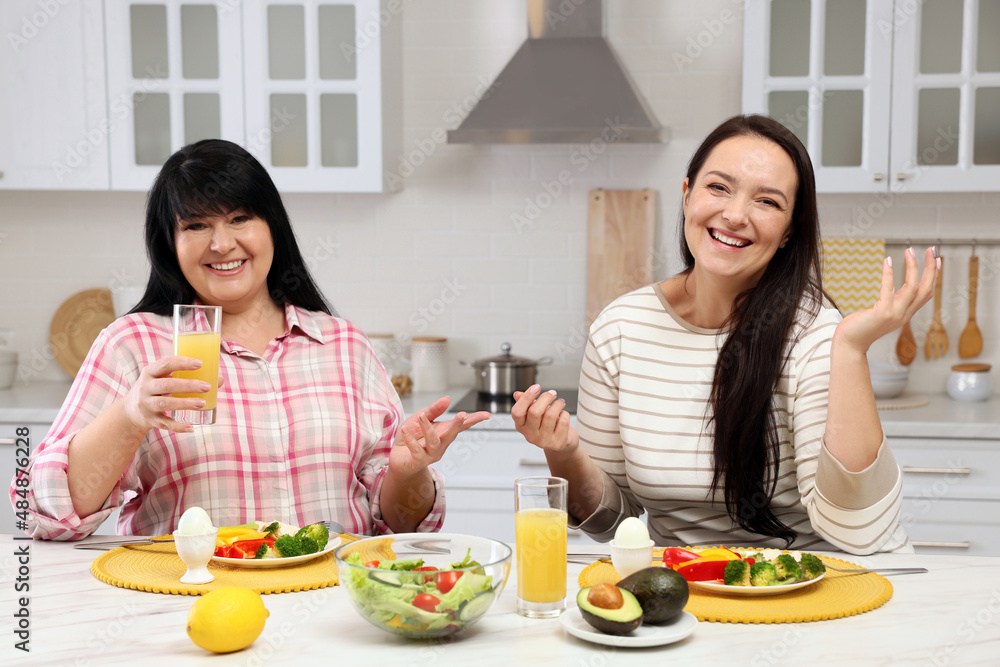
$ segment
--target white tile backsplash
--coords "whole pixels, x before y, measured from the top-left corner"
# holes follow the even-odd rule
[[[656,246],[664,255],[653,267],[658,280],[671,275],[679,266],[675,240],[681,183],[689,156],[706,133],[740,108],[742,3],[729,0],[634,0],[606,3],[608,38],[662,124],[672,129],[670,143],[658,146],[474,146],[445,144],[444,139],[526,37],[526,7],[520,0],[407,0],[404,11],[390,19],[404,22],[403,151],[386,169],[406,182],[403,192],[383,195],[290,194],[284,197],[302,250],[318,282],[338,310],[366,330],[448,336],[451,381],[471,385],[471,371],[456,362],[497,354],[501,342],[511,342],[517,354],[533,357],[553,356],[556,364],[539,369],[539,378],[553,386],[574,386],[583,352],[585,314],[587,194],[591,188],[651,188],[658,191]],[[15,329],[22,359],[40,379],[65,378],[46,350],[49,323],[58,306],[73,293],[126,278],[142,282],[148,270],[142,241],[143,193],[0,192],[0,327]],[[1000,195],[992,194],[902,194],[889,200],[868,195],[823,195],[820,199],[824,235],[857,234],[895,238],[952,237],[1000,238]],[[932,309],[925,307],[912,321],[922,352],[911,368],[910,391],[941,391],[950,365],[957,362],[958,339],[968,314],[963,292],[970,248],[945,248],[945,308],[950,348],[944,359],[925,360],[921,348]],[[977,319],[984,336],[983,362],[999,363],[1000,246],[981,246]],[[699,51],[690,45],[705,30],[717,32]],[[572,178],[556,195],[552,191],[563,170]],[[875,354],[892,349],[895,333],[876,346]],[[902,265],[902,246],[890,247],[896,267]],[[519,227],[515,220],[531,211],[531,223]],[[454,299],[449,285],[459,285]]]

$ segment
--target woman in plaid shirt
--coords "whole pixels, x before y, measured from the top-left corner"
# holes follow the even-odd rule
[[[256,519],[301,524],[335,518],[355,532],[438,531],[445,515],[441,475],[430,468],[460,432],[489,417],[489,413],[459,414],[451,421],[435,422],[446,410],[450,399],[443,397],[404,421],[398,397],[364,334],[348,321],[335,316],[305,267],[280,196],[265,169],[243,148],[222,140],[205,140],[181,149],[166,161],[149,195],[144,234],[152,271],[141,303],[98,335],[49,433],[30,458],[29,534],[37,538],[68,540],[89,536],[118,506],[122,508],[117,527],[120,534],[165,534],[173,530],[186,507],[203,506],[217,525],[235,525]],[[198,360],[172,355],[172,306],[176,303],[199,303],[223,306],[217,424],[196,427],[171,420],[170,411],[203,407],[202,398],[172,398],[173,393],[207,391],[199,380],[172,378],[171,372],[196,368]]]

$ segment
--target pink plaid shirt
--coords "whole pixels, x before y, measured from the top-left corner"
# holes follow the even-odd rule
[[[49,433],[32,454],[29,466],[29,535],[42,539],[72,540],[88,536],[119,506],[118,534],[157,535],[172,532],[185,508],[198,505],[207,511],[216,526],[237,525],[253,520],[276,520],[300,525],[333,518],[353,532],[391,532],[382,519],[378,500],[391,446],[403,419],[399,399],[365,336],[348,321],[286,305],[286,332],[270,342],[263,357],[223,339],[219,372],[226,379],[218,394],[217,424],[183,434],[151,429],[100,511],[82,518],[74,512],[67,485],[68,445],[77,432],[128,391],[146,365],[172,353],[172,318],[145,313],[121,317],[98,335]],[[433,470],[436,492],[434,506],[417,531],[439,531],[444,518],[443,478]]]

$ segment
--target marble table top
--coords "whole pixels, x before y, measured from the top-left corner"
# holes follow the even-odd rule
[[[689,638],[661,647],[624,649],[595,644],[568,636],[558,620],[528,620],[515,614],[516,574],[513,570],[502,597],[478,624],[447,642],[414,642],[391,635],[371,626],[356,613],[342,588],[264,596],[270,615],[263,633],[251,647],[233,654],[211,655],[194,645],[185,633],[186,616],[194,598],[134,591],[106,585],[91,575],[90,564],[101,552],[74,549],[70,543],[13,540],[11,535],[2,535],[0,547],[0,665],[156,665],[165,664],[258,665],[295,664],[436,666],[441,665],[511,666],[524,664],[580,666],[625,665],[694,665],[706,662],[751,665],[1000,665],[1000,557],[908,555],[836,556],[851,562],[875,566],[926,566],[930,573],[891,576],[895,594],[882,608],[853,617],[812,623],[763,625],[700,623]],[[29,597],[30,654],[15,649],[15,614],[22,596]],[[568,591],[574,595],[583,564],[570,563]],[[606,553],[607,546],[576,547],[572,550]],[[27,564],[20,563],[16,551],[28,547]],[[17,592],[26,575],[30,591]]]

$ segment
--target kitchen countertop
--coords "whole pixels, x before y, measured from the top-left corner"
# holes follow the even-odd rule
[[[920,408],[883,410],[880,415],[887,437],[987,438],[995,440],[1000,432],[1000,394],[984,402],[958,402],[943,394],[929,395],[930,403]],[[27,385],[16,384],[11,390],[0,390],[0,423],[16,424],[33,423],[52,423],[70,387],[70,381],[33,382]],[[469,391],[470,387],[454,387],[444,392],[414,393],[401,400],[404,411],[409,416],[442,396],[449,395],[455,403]],[[498,414],[486,422],[473,428],[502,429],[514,430],[510,414]]]
[[[270,615],[262,635],[247,650],[215,656],[195,646],[185,634],[186,616],[195,598],[135,591],[101,583],[89,569],[99,552],[73,549],[70,543],[13,540],[11,535],[0,535],[0,664],[62,665],[187,664],[235,665],[318,664],[322,661],[353,665],[477,665],[482,667],[530,664],[563,665],[716,664],[727,655],[749,665],[995,665],[1000,651],[1000,557],[905,555],[884,554],[871,557],[832,555],[862,565],[929,568],[929,573],[890,576],[894,596],[882,607],[856,616],[810,623],[757,625],[699,622],[690,638],[665,646],[631,650],[595,644],[568,636],[558,620],[530,620],[516,614],[516,573],[513,569],[500,599],[475,626],[456,638],[442,642],[406,640],[370,626],[355,610],[341,587],[262,596]],[[21,596],[29,598],[30,654],[15,650],[14,617]],[[567,593],[574,596],[583,564],[569,563]],[[19,569],[30,577],[30,591],[14,594]],[[573,552],[607,553],[607,547],[574,547]],[[26,547],[30,555],[19,563],[14,550]]]

